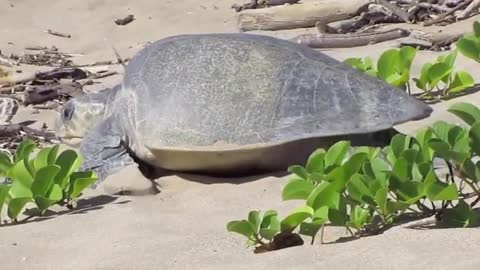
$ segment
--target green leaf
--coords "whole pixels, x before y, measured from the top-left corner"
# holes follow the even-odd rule
[[[48,165],[52,165],[55,164],[56,161],[59,148],[59,145],[57,144],[50,149],[48,157],[47,162]]]
[[[448,64],[440,62],[441,63],[436,63],[431,66],[428,70],[428,77],[430,84],[431,87],[435,87],[444,77],[449,76],[452,71],[452,69]]]
[[[456,43],[457,48],[464,56],[477,61],[480,59],[480,49],[475,43],[475,42],[466,38],[460,38]]]
[[[480,23],[479,21],[475,21],[473,24],[474,34],[478,39],[480,36]]]
[[[309,157],[307,161],[306,168],[306,170],[310,173],[323,173],[324,171],[324,162],[326,154],[326,151],[322,148],[315,150]]]
[[[264,214],[263,218],[262,219],[259,232],[260,236],[268,240],[272,240],[275,235],[280,231],[280,222],[278,219],[278,215],[277,211],[273,210],[267,210]]]
[[[451,93],[457,93],[462,91],[470,87],[474,86],[475,83],[473,77],[468,73],[463,71],[459,71],[455,73],[455,74],[452,82],[450,83],[448,92]]]
[[[252,227],[250,223],[246,220],[241,220],[239,221],[232,221],[228,223],[226,227],[228,232],[234,232],[242,235],[250,239],[254,234],[253,228]]]
[[[423,183],[414,181],[410,181],[408,182],[404,182],[398,189],[395,193],[396,193],[398,198],[405,203],[411,204],[415,204],[418,200],[424,196]]]
[[[10,219],[16,219],[20,213],[21,213],[24,208],[26,204],[32,201],[32,198],[28,197],[26,198],[12,198],[9,203],[7,213]]]
[[[380,56],[377,62],[378,76],[381,79],[385,80],[395,72],[395,66],[399,60],[400,58],[400,53],[398,50],[394,49],[391,49],[384,51]]]
[[[328,220],[328,211],[329,211],[328,207],[321,207],[314,212],[312,219],[312,221],[308,222],[301,222],[299,230],[299,234],[312,237],[312,242],[318,232],[321,228]]]
[[[88,187],[95,182],[98,178],[93,171],[87,171],[85,172],[75,172],[70,175],[70,183],[68,191],[68,197],[72,199],[74,199],[80,196],[83,190]]]
[[[34,150],[36,146],[35,142],[31,139],[27,137],[18,145],[18,146],[16,150],[14,162],[16,163],[24,159]]]
[[[314,211],[311,207],[307,206],[303,206],[293,210],[292,213],[291,213],[280,222],[281,226],[281,230],[282,232],[289,231],[293,230],[302,223],[305,219],[310,218],[313,216]]]
[[[472,124],[480,120],[480,109],[476,106],[470,103],[462,102],[457,102],[448,108],[448,112],[452,113],[461,119],[466,123],[470,125],[474,125]]]
[[[47,209],[53,205],[58,201],[54,200],[51,200],[47,198],[42,195],[38,195],[34,197],[35,204],[36,204],[38,208],[41,211],[42,215],[45,211]]]
[[[50,155],[51,148],[44,148],[39,151],[34,160],[34,167],[37,171],[38,170],[48,165],[49,153]]]
[[[432,87],[429,83],[429,70],[432,66],[434,64],[429,63],[425,63],[422,67],[420,76],[418,79],[414,79],[415,82],[417,87],[422,90],[426,91],[430,91]]]
[[[477,161],[477,163],[475,165],[471,159],[465,159],[461,166],[461,171],[470,179],[474,182],[476,183],[480,181],[480,161]]]
[[[342,162],[346,155],[351,144],[351,142],[349,141],[339,141],[330,147],[328,151],[325,156],[325,167],[327,168],[334,165],[341,165]]]
[[[326,206],[330,208],[337,208],[339,200],[340,195],[335,189],[337,188],[329,182],[322,182],[311,192],[307,199],[306,204],[316,210],[323,206]]]
[[[480,156],[480,121],[477,121],[477,122],[473,124],[469,132],[469,136],[472,142],[470,145],[471,145],[472,149],[476,154]]]
[[[460,200],[457,206],[454,208],[445,209],[442,215],[441,224],[450,228],[454,227],[458,227],[463,228],[476,225],[477,216],[473,209],[463,200]]]
[[[293,165],[288,167],[288,172],[292,173],[305,180],[308,180],[308,175],[309,175],[306,169],[303,167],[299,165]]]
[[[457,188],[455,184],[449,184],[439,181],[432,167],[429,173],[426,177],[424,181],[424,189],[428,199],[432,201],[457,200],[458,198],[458,192]]]
[[[371,217],[370,211],[366,209],[364,209],[357,205],[355,205],[351,210],[350,217],[350,221],[345,224],[349,227],[350,227],[354,228],[358,230],[362,229],[364,225],[368,223],[370,221]]]
[[[43,168],[39,169],[35,176],[35,180],[32,184],[31,189],[34,196],[34,197],[38,195],[45,196],[46,196],[53,184],[54,180],[55,177],[60,170],[60,167],[57,165],[48,165],[50,166],[41,167]]]
[[[248,220],[251,225],[252,225],[252,229],[254,230],[254,233],[258,234],[259,232],[260,227],[261,223],[260,211],[250,211],[248,216]]]
[[[333,226],[344,226],[348,220],[347,207],[347,201],[345,197],[344,196],[340,196],[337,206],[329,208],[328,213],[328,218]]]
[[[55,183],[60,185],[64,190],[68,185],[68,178],[70,174],[78,169],[82,162],[82,158],[74,151],[69,149],[70,150],[66,150],[59,155],[56,160],[55,163],[61,167],[61,169],[55,178]]]
[[[284,186],[284,187],[282,191],[282,200],[286,201],[289,200],[306,200],[311,192],[313,191],[315,187],[314,184],[308,181],[298,179],[294,179],[290,181]]]
[[[0,184],[0,218],[1,216],[3,207],[5,202],[7,198],[10,187],[9,185],[4,184]]]
[[[368,184],[366,182],[365,176],[358,174],[354,174],[351,178],[347,185],[347,190],[351,197],[359,202],[374,205],[374,195],[369,188]]]
[[[6,173],[13,165],[12,161],[9,155],[6,153],[2,151],[0,151],[0,175],[5,175]]]
[[[456,61],[457,51],[454,50],[449,53],[444,55],[439,55],[441,56],[437,57],[437,62],[445,63],[450,69],[452,69],[454,65],[455,59]]]
[[[28,189],[30,189],[33,182],[33,178],[32,176],[25,166],[25,162],[17,162],[7,173],[7,177],[11,178],[14,183],[16,182],[20,182],[22,186],[23,186]]]

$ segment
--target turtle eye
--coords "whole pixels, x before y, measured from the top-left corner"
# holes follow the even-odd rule
[[[70,120],[72,118],[75,108],[73,104],[69,103],[65,105],[63,108],[63,112],[62,113],[64,120]]]

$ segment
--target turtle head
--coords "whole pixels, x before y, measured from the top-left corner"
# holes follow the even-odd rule
[[[107,104],[117,87],[112,88],[108,88],[97,93],[89,93],[71,99],[64,104],[60,110],[56,118],[55,128],[57,137],[65,143],[72,146],[78,146],[87,134],[98,122],[102,120],[104,115]]]

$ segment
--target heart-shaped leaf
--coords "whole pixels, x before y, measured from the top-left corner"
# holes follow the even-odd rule
[[[341,165],[342,162],[346,156],[348,150],[351,145],[351,141],[339,141],[330,147],[327,152],[325,156],[325,166],[326,168],[330,167],[334,165]]]
[[[473,125],[475,122],[480,121],[480,109],[476,106],[470,103],[462,102],[457,102],[448,108],[448,112],[452,113],[461,119],[465,122],[470,125]]]
[[[306,170],[310,173],[323,173],[324,171],[324,166],[325,168],[324,162],[326,154],[326,151],[322,148],[315,150],[309,157],[306,164]]]
[[[310,218],[313,216],[314,210],[309,206],[303,206],[293,210],[292,213],[291,213],[280,222],[281,226],[281,230],[282,232],[289,231],[293,230],[302,223],[305,219]]]
[[[234,232],[242,235],[248,238],[249,239],[251,239],[254,234],[254,231],[251,224],[246,220],[242,220],[238,221],[232,221],[228,223],[226,227],[228,232]]]
[[[60,167],[57,165],[48,165],[44,167],[43,167],[36,173],[34,182],[32,184],[31,189],[34,196],[41,196],[46,197],[54,182],[54,179],[57,174],[60,170]]]
[[[289,200],[306,200],[315,187],[313,183],[300,179],[293,179],[287,183],[283,188],[282,193],[282,200],[286,201]]]
[[[463,71],[459,71],[457,72],[456,72],[452,81],[449,86],[449,88],[448,92],[451,93],[457,93],[462,91],[470,87],[474,86],[475,83],[473,77],[467,72]]]
[[[55,178],[55,183],[60,185],[64,190],[68,184],[68,178],[70,174],[78,169],[81,164],[83,160],[75,151],[69,149],[62,152],[56,159],[55,164],[60,165],[61,169],[58,173]]]
[[[464,56],[472,59],[478,61],[480,60],[480,48],[476,45],[474,41],[466,38],[460,38],[456,43],[457,48]]]
[[[304,180],[308,180],[309,173],[308,172],[305,168],[299,165],[293,165],[288,167],[288,172],[292,173]]]
[[[85,172],[75,172],[70,175],[70,184],[68,190],[68,196],[70,199],[74,199],[80,196],[84,189],[92,185],[98,178],[93,171],[87,171]]]
[[[28,198],[13,198],[9,201],[7,213],[9,218],[12,219],[16,219],[18,216],[22,211],[27,203],[32,202],[32,198],[30,197],[26,197]]]

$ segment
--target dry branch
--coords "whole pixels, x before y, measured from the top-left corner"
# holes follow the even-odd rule
[[[238,12],[248,9],[253,9],[264,8],[274,6],[289,4],[294,4],[299,2],[299,0],[250,0],[250,2],[242,5],[235,4],[231,6]]]
[[[322,33],[318,34],[308,34],[300,35],[289,40],[296,43],[305,45],[312,48],[348,48],[352,47],[363,46],[400,38],[409,36],[409,31],[402,29],[394,29],[392,30],[369,33],[338,34],[326,34]]]
[[[52,139],[56,139],[56,137],[54,133],[37,130],[29,127],[20,123],[21,124],[18,124],[0,125],[0,138],[10,138],[15,137],[21,135],[22,132],[27,134],[28,135],[36,137],[40,137],[51,140]]]
[[[257,30],[275,30],[290,29],[312,27],[318,22],[327,23],[351,18],[357,15],[368,6],[370,0],[350,0],[346,1],[332,0],[324,0],[322,1],[308,2],[291,5],[275,6],[270,8],[245,10],[239,13],[237,22],[238,27],[241,32]]]
[[[464,19],[471,15],[472,13],[477,12],[480,6],[480,0],[473,0],[457,17],[457,19],[463,20]]]
[[[71,35],[69,34],[59,32],[48,29],[48,30],[43,31],[45,32],[52,35],[66,38],[71,38]]]
[[[50,100],[53,100],[61,96],[68,96],[73,97],[81,95],[84,93],[81,84],[77,82],[73,82],[69,83],[50,85],[44,85],[33,87],[25,91],[24,101],[23,103],[25,106],[39,104],[43,103]]]

